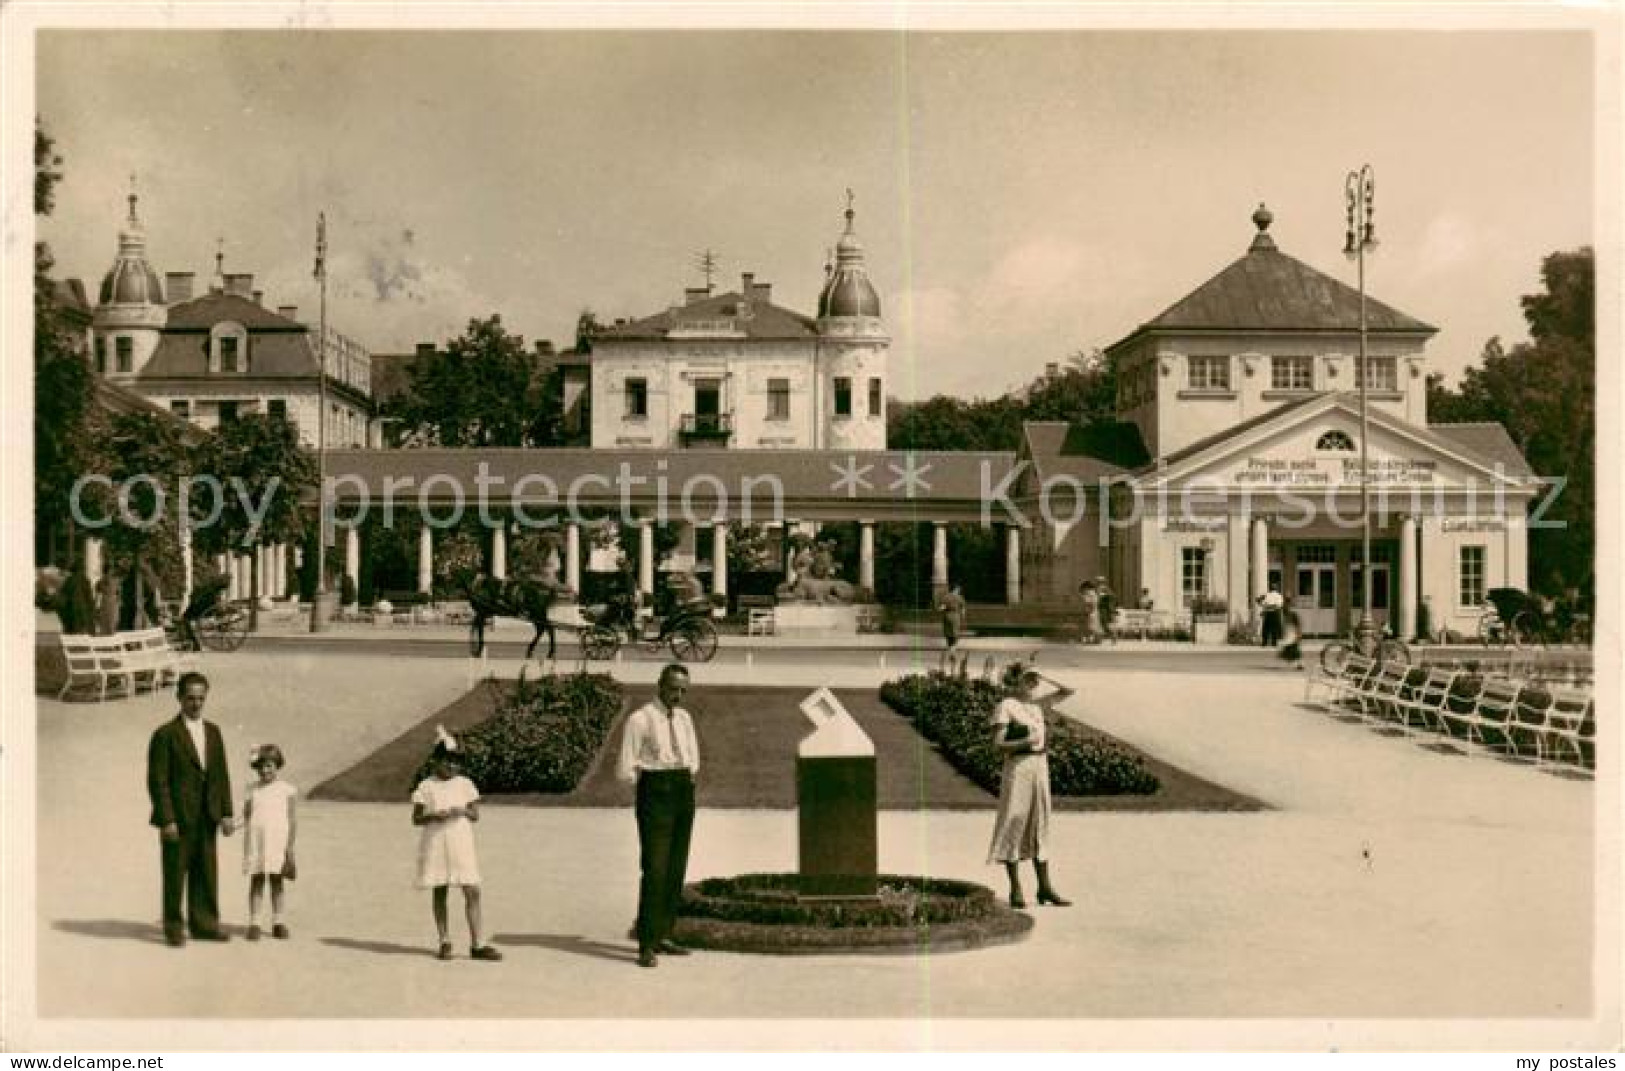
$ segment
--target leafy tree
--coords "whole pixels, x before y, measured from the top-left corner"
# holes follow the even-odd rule
[[[1531,586],[1555,594],[1571,584],[1589,592],[1594,582],[1595,514],[1595,264],[1591,247],[1547,255],[1542,265],[1543,291],[1521,299],[1532,340],[1507,349],[1494,337],[1486,345],[1479,365],[1468,370],[1458,391],[1451,391],[1436,379],[1429,382],[1429,416],[1434,422],[1493,421],[1502,424],[1536,473],[1548,477],[1565,477],[1568,483],[1544,519],[1562,526],[1530,530]]]
[[[221,512],[216,521],[198,526],[195,537],[198,548],[215,553],[243,553],[274,544],[301,540],[313,520],[299,505],[304,492],[316,489],[317,466],[313,454],[301,446],[293,422],[252,413],[220,427],[200,447],[200,471],[222,483]],[[259,591],[259,554],[251,554],[251,591]],[[257,628],[258,599],[251,599],[251,628]],[[209,502],[195,503],[197,509],[207,509]]]
[[[553,445],[557,441],[562,417],[558,402],[548,405],[546,371],[525,347],[523,337],[506,332],[497,314],[482,320],[471,320],[463,334],[413,365],[410,386],[390,406],[406,434],[425,444],[446,447],[516,447]]]
[[[94,405],[94,376],[86,360],[74,343],[55,298],[55,287],[50,274],[54,263],[48,245],[37,241],[34,250],[34,485],[36,530],[47,533],[67,532],[70,548],[76,539],[67,497],[77,477],[93,468],[97,442],[104,438],[99,412]],[[35,169],[34,206],[37,217],[48,216],[54,207],[54,190],[62,175],[53,139],[37,120],[35,135]]]
[[[1020,446],[1023,421],[1060,421],[1083,423],[1113,419],[1115,408],[1116,376],[1114,366],[1099,350],[1072,354],[1065,369],[1054,375],[1042,375],[1023,388],[1000,398],[968,400],[942,395],[909,404],[893,400],[888,411],[888,444],[892,449],[919,450],[1015,451]]]

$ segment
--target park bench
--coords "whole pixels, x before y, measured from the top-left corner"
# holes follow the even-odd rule
[[[1553,689],[1551,703],[1546,709],[1546,723],[1543,738],[1547,745],[1554,748],[1559,744],[1567,746],[1574,754],[1576,763],[1585,767],[1591,766],[1594,760],[1592,746],[1595,730],[1594,699],[1591,694],[1577,689]]]
[[[1407,727],[1411,727],[1413,715],[1417,720],[1418,726],[1435,732],[1444,730],[1441,713],[1453,683],[1459,671],[1449,667],[1432,666],[1427,668],[1422,680],[1408,684],[1394,702],[1396,714]]]
[[[177,677],[181,670],[192,664],[191,656],[176,649],[162,627],[118,633],[112,638],[118,640],[124,666],[133,674],[132,683],[138,688],[144,686],[151,688],[160,687]]]
[[[59,639],[66,667],[66,678],[57,698],[62,699],[77,688],[94,686],[98,701],[104,701],[115,686],[127,695],[144,688],[156,688],[181,669],[185,656],[171,647],[162,628],[103,635],[63,634]]]

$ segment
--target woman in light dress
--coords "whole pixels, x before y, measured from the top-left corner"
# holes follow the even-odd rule
[[[272,918],[271,934],[276,939],[287,939],[290,935],[284,916],[284,880],[293,878],[297,788],[279,777],[285,762],[283,754],[276,744],[266,744],[252,749],[250,761],[260,780],[249,787],[242,810],[245,827],[244,850],[244,873],[250,877],[248,941],[258,941],[262,934],[260,919],[266,885],[270,887]]]
[[[1047,758],[1046,708],[1072,694],[1072,690],[1050,681],[1054,688],[1040,703],[1033,697],[1043,678],[1029,664],[1015,663],[1005,672],[1004,681],[1008,694],[996,707],[992,721],[993,746],[1004,755],[998,810],[988,857],[989,863],[1003,863],[1009,882],[1009,903],[1012,908],[1026,908],[1018,867],[1022,860],[1032,859],[1038,884],[1037,902],[1062,907],[1071,905],[1053,888],[1048,868],[1047,852],[1052,805]]]
[[[475,849],[473,823],[478,820],[478,790],[472,781],[461,774],[457,743],[443,728],[437,727],[439,740],[430,760],[431,775],[418,784],[411,797],[413,805],[412,823],[420,828],[417,887],[433,889],[432,906],[439,942],[437,958],[451,960],[453,953],[449,935],[448,907],[449,887],[455,885],[462,887],[470,936],[470,958],[492,962],[503,958],[498,950],[481,942],[482,923],[480,877]]]

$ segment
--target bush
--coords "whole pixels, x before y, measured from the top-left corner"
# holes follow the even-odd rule
[[[567,793],[574,789],[602,747],[615,718],[622,708],[622,688],[608,674],[576,674],[565,676],[547,676],[531,684],[522,677],[490,718],[458,737],[463,773],[477,784],[483,793]],[[427,759],[413,781],[429,776]]]
[[[989,792],[998,792],[1005,756],[992,744],[991,715],[1004,694],[992,681],[933,673],[929,675],[911,675],[882,685],[881,700],[912,721],[919,732],[938,745],[955,768]],[[1140,757],[1114,742],[1094,734],[1066,718],[1046,712],[1047,749],[1053,793],[1063,796],[1153,794],[1161,787],[1157,778],[1145,768]]]
[[[799,898],[799,874],[753,874],[705,879],[686,888],[681,914],[727,921],[775,925],[860,928],[938,924],[991,916],[997,909],[993,894],[987,887],[963,881],[894,875],[880,876],[877,899]]]

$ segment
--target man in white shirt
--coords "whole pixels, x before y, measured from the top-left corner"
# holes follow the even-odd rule
[[[670,940],[684,883],[695,811],[694,778],[699,766],[699,749],[691,716],[680,704],[689,686],[688,669],[674,662],[662,670],[657,687],[657,698],[630,714],[625,725],[616,774],[624,782],[636,784],[636,815],[639,837],[641,874],[636,932],[639,948],[638,965],[648,968],[657,966],[657,954],[686,955],[689,951]]]
[[[1281,640],[1283,632],[1283,620],[1284,598],[1277,585],[1271,585],[1267,593],[1259,597],[1259,603],[1261,614],[1261,641],[1263,646],[1273,647]]]

